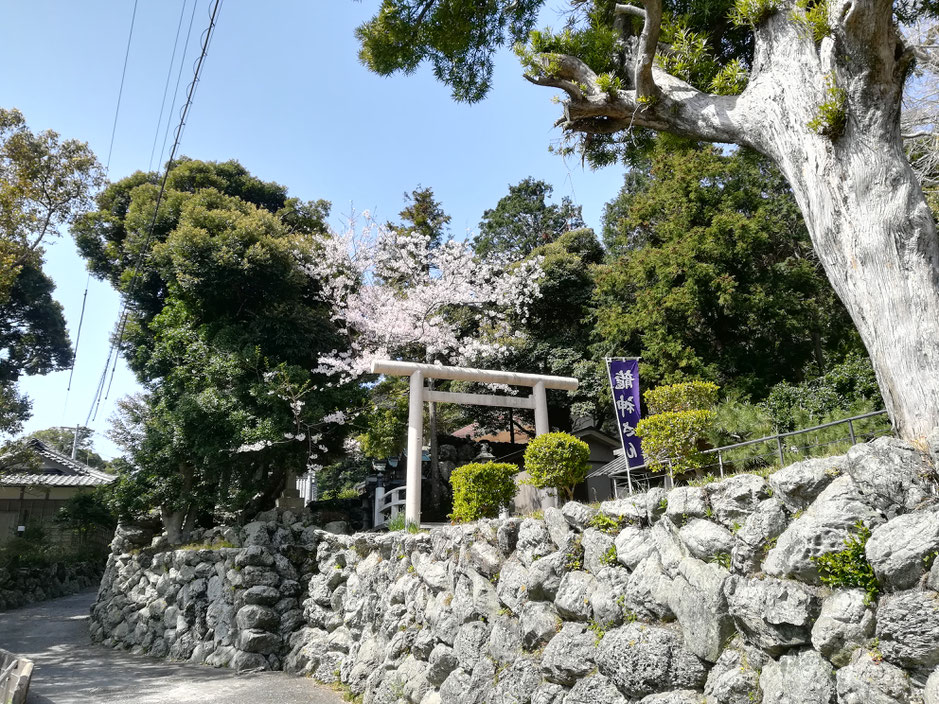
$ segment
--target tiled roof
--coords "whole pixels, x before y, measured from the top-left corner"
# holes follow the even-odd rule
[[[33,485],[44,486],[97,486],[111,483],[116,478],[112,475],[91,467],[51,448],[44,443],[36,439],[32,439],[26,444],[40,456],[62,468],[62,473],[52,472],[35,473],[29,472],[0,475],[0,485],[13,486]]]
[[[97,486],[107,484],[114,480],[113,476],[106,479],[84,475],[30,474],[5,474],[0,477],[0,485],[24,486]]]

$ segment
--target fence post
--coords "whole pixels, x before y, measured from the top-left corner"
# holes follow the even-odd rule
[[[852,445],[856,444],[856,438],[852,420],[848,420],[850,440]]]
[[[723,480],[724,476],[724,468],[721,453],[719,448],[717,452],[719,464],[719,470],[720,476]]]
[[[777,435],[776,439],[777,445],[778,455],[780,463],[780,468],[782,468],[785,462],[784,457],[783,445],[780,437]]]

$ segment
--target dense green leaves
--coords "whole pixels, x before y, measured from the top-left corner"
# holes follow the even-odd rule
[[[709,382],[687,382],[649,389],[644,395],[646,406],[652,414],[637,423],[636,433],[642,440],[643,453],[647,464],[661,471],[667,471],[673,475],[698,469],[705,465],[706,457],[700,452],[703,439],[711,429],[714,417],[711,407],[716,403],[719,387]]]
[[[678,475],[701,468],[706,464],[706,456],[701,453],[699,445],[702,438],[706,436],[712,425],[714,415],[711,410],[694,410],[659,413],[643,419],[637,424],[636,433],[642,440],[643,453],[647,464],[659,471],[666,471],[673,475]]]
[[[717,402],[719,387],[715,384],[708,382],[694,381],[657,387],[645,392],[644,397],[647,411],[651,414],[684,411],[709,408]]]
[[[55,235],[58,227],[71,221],[90,204],[90,198],[103,181],[101,168],[87,144],[73,140],[61,140],[58,134],[50,130],[39,133],[31,132],[19,110],[0,109],[0,304],[4,303],[16,278],[27,263],[37,269],[41,267],[41,244],[46,237]]]
[[[30,403],[17,392],[16,383],[22,375],[41,375],[55,370],[68,368],[73,358],[61,305],[51,297],[55,284],[41,269],[38,263],[31,258],[24,261],[7,294],[5,301],[0,304],[0,432],[14,433],[29,415]]]
[[[515,476],[520,469],[514,464],[489,462],[465,464],[453,470],[450,476],[450,482],[453,489],[453,511],[450,517],[453,521],[464,522],[476,520],[482,518],[496,518],[502,508],[510,508],[517,491]]]
[[[387,75],[397,72],[411,73],[425,60],[430,63],[437,78],[451,87],[456,100],[474,102],[484,98],[490,86],[493,68],[493,54],[497,47],[526,40],[529,32],[534,26],[542,0],[483,0],[471,2],[460,0],[383,0],[378,13],[369,21],[358,28],[356,34],[361,43],[360,59],[370,69],[381,75]]]
[[[811,558],[818,570],[821,583],[833,588],[859,588],[865,591],[865,603],[871,604],[878,595],[881,587],[866,556],[865,547],[872,531],[862,521],[855,524],[855,532],[847,537],[844,541],[846,547],[842,551],[820,555]]]
[[[529,177],[515,185],[509,185],[509,194],[500,199],[495,208],[484,211],[479,227],[479,231],[473,241],[473,246],[478,255],[485,256],[495,253],[507,255],[512,259],[520,259],[529,255],[535,248],[555,242],[563,233],[584,227],[580,206],[574,206],[569,197],[564,197],[560,205],[546,203],[553,190],[546,182]]]
[[[102,182],[101,167],[86,144],[73,140],[62,140],[54,131],[32,133],[20,111],[0,108],[0,433],[15,433],[30,413],[30,401],[17,391],[16,383],[21,375],[39,375],[70,366],[72,355],[61,306],[52,298],[54,283],[43,271],[43,241],[57,234],[57,228],[71,221],[88,206],[93,192]]]
[[[699,148],[661,139],[643,176],[630,178],[618,199],[607,208],[605,236],[614,258],[597,273],[595,349],[598,356],[636,354],[642,357],[641,373],[646,384],[674,383],[698,377],[761,399],[777,381],[801,379],[805,372],[826,369],[829,355],[839,359],[847,350],[860,348],[849,318],[820,269],[793,197],[777,170],[755,155],[742,151],[726,157],[714,148]]]
[[[574,487],[585,479],[589,464],[590,451],[587,444],[567,433],[553,432],[537,436],[528,443],[524,455],[524,466],[529,476],[529,483],[538,488],[555,490],[560,498],[572,499]]]
[[[151,231],[158,190],[155,175],[138,174],[108,186],[99,199],[99,210],[81,219],[73,228],[78,246],[97,275],[107,278],[128,297],[131,309],[121,350],[148,392],[124,403],[115,435],[133,465],[121,473],[116,495],[126,498],[121,510],[132,513],[158,506],[178,523],[184,515],[205,522],[264,508],[279,495],[288,471],[303,472],[307,462],[324,459],[322,447],[334,447],[343,430],[320,422],[325,415],[351,400],[345,390],[323,386],[314,373],[320,353],[342,348],[326,305],[318,301],[315,281],[304,269],[315,252],[313,236],[324,232],[328,207],[324,202],[304,203],[288,198],[284,187],[255,179],[237,163],[185,161],[171,171],[160,210]]]

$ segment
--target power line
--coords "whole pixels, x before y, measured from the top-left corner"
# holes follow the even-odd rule
[[[137,10],[138,0],[135,0],[132,15],[125,51],[118,96],[116,103],[105,171],[108,172],[110,166],[124,87]],[[86,278],[78,327],[76,335],[75,350],[69,371],[66,393],[63,405],[63,421],[67,410],[69,397],[79,346],[91,276],[90,271]]]
[[[130,28],[128,36],[121,79],[117,104],[114,117],[106,167],[106,171],[109,171],[110,164],[121,102],[131,44],[137,9],[138,0],[135,0],[132,15]]]
[[[194,17],[200,0],[194,0],[187,29],[187,33],[180,62],[169,113],[171,115],[175,109],[176,101],[179,91],[179,86],[188,51],[192,28],[194,23]],[[106,401],[109,396],[119,358],[119,352],[112,341],[106,366],[111,363],[111,374],[104,395]],[[170,76],[172,72],[173,60],[172,57],[164,89],[164,98],[161,108],[161,116],[156,129],[154,140],[154,148],[159,135],[163,109]],[[119,314],[119,323],[120,337],[122,340],[126,323],[126,300],[122,304]],[[170,130],[171,122],[168,117],[160,154],[159,163],[162,163],[163,155],[165,151],[167,138]],[[179,30],[184,13],[186,4],[184,0],[174,46],[173,54],[175,55],[179,36]],[[151,151],[151,159],[148,165],[148,173],[152,167],[153,150]],[[135,265],[134,276],[136,276],[137,269]],[[100,406],[100,395],[97,402]]]
[[[101,393],[103,389],[112,356],[114,357],[114,368],[111,374],[112,382],[117,362],[117,356],[124,336],[129,310],[129,302],[133,295],[142,266],[144,257],[148,251],[152,240],[160,207],[165,191],[167,182],[193,100],[195,92],[217,20],[221,0],[214,0],[214,4],[210,13],[209,24],[202,36],[202,44],[199,58],[195,61],[193,78],[188,87],[186,101],[181,111],[180,121],[177,126],[173,145],[166,165],[145,241],[134,264],[133,271],[122,305],[122,309],[119,319],[117,340],[111,346],[106,363],[89,416],[94,412],[93,421],[96,417],[102,398]],[[111,387],[108,383],[108,394]]]
[[[150,157],[148,164],[148,172],[152,170],[153,159],[157,142],[159,138],[160,129],[167,99],[168,89],[175,61],[179,38],[188,0],[184,0],[181,9],[169,66],[165,82],[160,112],[152,146]],[[180,63],[180,68],[185,60],[185,54]],[[193,17],[195,9],[195,1],[193,7]],[[189,36],[187,32],[187,46]],[[190,21],[190,30],[193,23]],[[172,114],[172,106],[169,113]]]
[[[194,0],[187,31],[186,39],[184,43],[184,50],[182,58],[180,62],[173,94],[173,99],[171,103],[170,114],[175,110],[176,100],[179,93],[179,87],[183,70],[188,53],[189,41],[194,21],[195,14],[198,4],[198,0]],[[165,129],[158,164],[162,164],[171,123],[168,118]]]

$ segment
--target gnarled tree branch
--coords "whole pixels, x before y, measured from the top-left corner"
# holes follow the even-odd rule
[[[617,15],[630,15],[638,17],[642,19],[646,19],[646,11],[643,9],[632,5],[619,3],[615,6],[614,13]]]
[[[652,102],[640,101],[638,90],[603,91],[597,84],[597,76],[589,66],[576,57],[556,54],[547,54],[540,57],[546,73],[536,76],[526,76],[534,84],[559,88],[568,94],[564,118],[558,122],[565,130],[596,134],[609,134],[632,127],[643,127],[712,142],[733,143],[752,146],[753,124],[758,116],[747,110],[747,101],[741,96],[720,96],[703,93],[685,82],[654,66],[650,70],[659,95]]]
[[[645,18],[642,32],[639,38],[635,59],[634,72],[634,82],[638,99],[644,100],[656,97],[657,91],[653,76],[653,66],[661,28],[662,14],[662,5],[661,0],[644,0],[645,10]]]

